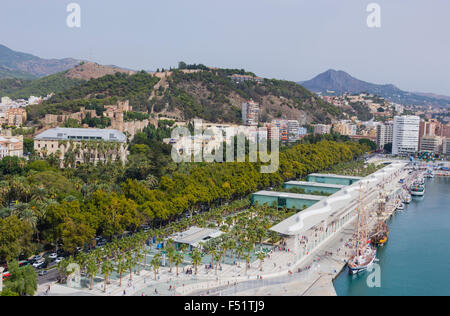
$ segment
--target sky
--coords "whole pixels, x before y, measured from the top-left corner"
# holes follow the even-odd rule
[[[403,90],[438,93],[450,96],[450,0],[225,0],[25,0],[0,0],[0,43],[14,50],[30,53],[43,58],[61,58],[70,57],[139,70],[176,67],[179,61],[190,63],[201,63],[209,66],[245,69],[264,77],[300,81],[307,80],[328,69],[344,70],[359,79],[380,84],[393,83]],[[66,23],[68,13],[65,8],[72,2],[79,3],[81,10],[81,28],[69,28]],[[374,2],[380,5],[381,11],[381,28],[371,28],[367,27],[367,5]]]

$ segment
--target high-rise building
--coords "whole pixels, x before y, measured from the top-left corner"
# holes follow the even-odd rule
[[[251,126],[257,126],[259,122],[260,109],[259,104],[255,102],[251,100],[242,104],[242,120],[244,125]]]
[[[383,149],[386,144],[393,143],[393,131],[394,127],[392,123],[388,123],[386,124],[381,124],[377,126],[377,145],[378,149]]]
[[[392,154],[397,155],[407,155],[415,153],[418,149],[419,143],[419,130],[420,118],[417,116],[395,116],[394,121],[393,141]]]
[[[299,129],[300,125],[298,121],[296,120],[288,120],[287,124],[288,130],[288,141],[291,142],[296,142],[298,139],[299,141]]]
[[[286,142],[289,140],[288,131],[288,121],[283,119],[277,119],[272,121],[272,125],[276,126],[278,129],[279,140],[282,142]]]

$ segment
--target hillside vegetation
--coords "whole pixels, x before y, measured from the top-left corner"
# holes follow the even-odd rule
[[[198,69],[183,69],[151,74],[143,71],[135,73],[118,72],[85,81],[68,77],[65,72],[30,82],[19,81],[0,81],[0,91],[9,89],[15,95],[30,93],[55,91],[55,95],[49,100],[39,105],[35,105],[28,108],[30,119],[35,120],[42,118],[46,114],[76,113],[82,107],[95,109],[99,106],[115,103],[119,100],[129,100],[135,111],[148,112],[161,116],[182,120],[200,118],[210,122],[229,123],[240,123],[242,103],[252,99],[261,105],[261,121],[266,122],[276,118],[298,119],[302,124],[314,122],[329,123],[332,119],[341,115],[341,110],[334,106],[325,102],[303,87],[293,82],[271,79],[265,79],[261,82],[250,81],[238,83],[231,79],[229,75],[236,74],[255,76],[252,73],[236,69],[211,69],[204,66]]]
[[[237,123],[241,122],[241,110],[242,102],[252,99],[260,104],[262,109],[261,116],[262,121],[267,121],[273,118],[285,117],[292,119],[300,119],[305,116],[311,121],[325,122],[340,114],[340,110],[335,107],[324,102],[303,87],[293,82],[271,79],[266,79],[261,83],[249,81],[242,83],[237,83],[230,79],[229,75],[238,73],[248,74],[241,70],[212,69],[214,70],[205,70],[193,73],[187,73],[177,70],[167,79],[168,83],[167,89],[161,89],[152,100],[153,111],[157,113],[164,112],[174,114],[181,112],[182,119],[188,119],[199,117],[212,122],[232,122]]]
[[[37,105],[29,106],[28,111],[31,119],[36,119],[48,114],[52,114],[71,113],[79,111],[82,106],[89,108],[94,108],[99,105],[113,104],[120,100],[129,100],[136,110],[147,111],[149,106],[149,96],[153,90],[154,85],[160,80],[143,71],[132,75],[117,72],[113,75],[108,75],[79,84],[69,89],[57,93],[49,100]],[[72,79],[66,78],[69,80],[78,80]]]
[[[21,98],[26,99],[32,95],[37,96],[45,96],[51,93],[56,93],[73,88],[85,82],[84,80],[69,78],[65,75],[66,72],[59,73],[34,80],[14,79],[4,79],[0,80],[0,96],[7,96],[13,99],[17,99]]]

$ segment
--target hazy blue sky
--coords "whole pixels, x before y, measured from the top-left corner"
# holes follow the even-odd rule
[[[344,70],[360,79],[377,83],[392,83],[406,90],[450,94],[450,0],[219,0],[54,0],[0,0],[0,43],[13,49],[30,53],[46,58],[72,57],[137,69],[149,70],[163,67],[176,66],[178,61],[183,60],[189,63],[201,63],[211,66],[244,68],[265,77],[299,81],[308,79],[330,68]],[[381,5],[382,28],[378,29],[368,28],[366,24],[366,7],[371,1]],[[81,29],[71,29],[66,26],[66,5],[74,1],[81,5]]]

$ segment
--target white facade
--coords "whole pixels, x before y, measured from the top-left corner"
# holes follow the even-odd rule
[[[419,137],[419,130],[420,118],[417,116],[396,116],[394,120],[393,143],[392,154],[397,155],[407,155],[412,154],[418,151]]]
[[[9,150],[7,146],[1,145],[0,146],[0,159],[4,159],[2,158],[9,156]]]

